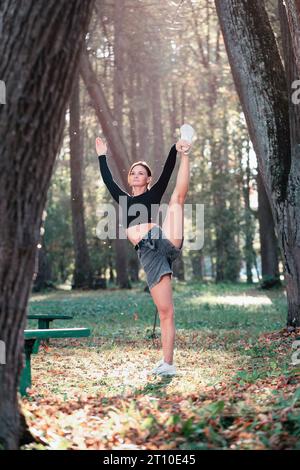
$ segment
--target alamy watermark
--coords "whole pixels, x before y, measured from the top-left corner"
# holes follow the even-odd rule
[[[181,230],[182,224],[184,227],[184,244],[187,249],[192,250],[198,250],[204,247],[204,204],[185,204],[183,212],[181,206],[174,204],[168,212],[169,204],[151,204],[151,220],[161,226],[164,225],[157,222],[160,218],[165,222],[166,215],[168,215],[168,236],[174,239],[180,239],[182,236]],[[100,219],[96,227],[96,234],[98,238],[102,240],[111,239],[116,239],[118,234],[118,239],[126,239],[127,235],[123,223],[119,224],[119,230],[117,230],[117,216],[115,206],[111,203],[104,203],[97,211],[97,215]],[[119,214],[119,220],[123,222],[123,214],[128,214],[128,216],[134,218],[134,223],[129,224],[129,227],[144,223],[148,218],[148,209],[144,204],[136,203],[127,208],[127,197],[122,195],[119,199],[119,204],[118,208]],[[167,237],[163,231],[163,236]]]
[[[0,104],[6,104],[6,86],[4,81],[0,80]]]
[[[300,80],[294,80],[291,85],[292,89],[295,90],[292,94],[291,99],[293,104],[297,105],[300,104]]]
[[[2,364],[6,364],[6,349],[5,342],[0,340],[0,365]]]
[[[292,345],[292,349],[296,349],[296,350],[292,355],[292,365],[296,365],[300,364],[300,340],[295,340],[297,341],[293,341]]]

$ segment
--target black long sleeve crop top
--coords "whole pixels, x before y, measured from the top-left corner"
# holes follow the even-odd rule
[[[174,144],[171,148],[160,177],[158,181],[149,189],[140,195],[136,196],[132,196],[120,188],[113,178],[107,163],[106,155],[102,155],[98,156],[100,171],[104,182],[114,200],[121,205],[123,218],[123,226],[127,227],[137,225],[141,223],[150,223],[155,221],[157,216],[161,199],[166,189],[175,166],[176,162],[176,153],[177,155],[176,145]]]

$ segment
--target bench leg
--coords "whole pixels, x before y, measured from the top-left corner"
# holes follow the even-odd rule
[[[40,341],[38,340],[36,340],[33,348],[33,354],[37,354],[39,350]]]
[[[44,319],[39,319],[38,322],[38,328],[41,329],[49,329],[50,324],[50,320]],[[42,341],[36,340],[33,349],[33,354],[37,354],[39,350],[39,346],[41,342]],[[49,343],[49,340],[45,340],[45,342]]]
[[[25,352],[25,365],[21,373],[20,384],[20,390],[21,396],[27,396],[27,391],[26,393],[27,388],[31,388],[31,354],[32,354],[35,343],[36,340],[32,339],[28,340],[25,340],[25,344],[24,348]]]

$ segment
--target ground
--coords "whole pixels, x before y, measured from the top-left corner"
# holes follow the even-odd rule
[[[130,290],[109,289],[105,291],[68,292],[60,291],[31,295],[29,313],[50,312],[75,315],[73,320],[53,323],[53,327],[89,327],[93,330],[91,338],[71,340],[51,340],[49,347],[42,347],[37,355],[32,356],[32,388],[22,402],[22,407],[31,431],[38,442],[22,447],[43,449],[300,449],[300,410],[299,365],[292,365],[293,345],[300,331],[288,333],[286,329],[286,299],[284,288],[269,292],[261,291],[257,285],[174,282],[174,301],[177,332],[175,358],[178,373],[176,377],[160,379],[147,374],[161,357],[160,339],[151,339],[152,326],[155,310],[150,295],[143,291],[144,283],[138,283]],[[29,327],[36,327],[35,321],[29,321]]]

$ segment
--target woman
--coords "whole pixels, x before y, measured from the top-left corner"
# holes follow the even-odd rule
[[[143,161],[136,162],[131,167],[128,174],[128,182],[132,191],[131,195],[122,190],[114,181],[108,166],[106,157],[107,147],[102,139],[96,138],[96,147],[102,178],[112,196],[122,207],[121,200],[127,202],[127,213],[123,214],[124,222],[126,226],[126,235],[137,251],[140,262],[145,271],[150,292],[159,314],[160,320],[163,355],[163,358],[151,372],[157,375],[176,375],[176,370],[173,361],[175,334],[174,311],[171,282],[172,270],[172,263],[180,254],[182,249],[184,228],[183,224],[184,204],[189,185],[190,172],[188,152],[192,144],[182,139],[172,146],[159,179],[153,186],[149,187],[152,180],[151,168]],[[180,152],[180,161],[175,188],[172,194],[162,228],[151,220],[156,220],[159,204],[166,189],[175,165],[177,152]],[[140,218],[133,214],[130,208],[134,204],[141,204]]]

